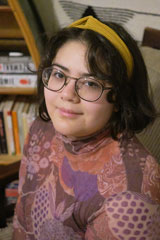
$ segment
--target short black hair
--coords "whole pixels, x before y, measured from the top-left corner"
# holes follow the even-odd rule
[[[118,133],[124,133],[129,137],[133,136],[136,133],[140,132],[156,118],[156,110],[150,98],[149,89],[150,89],[146,67],[143,58],[135,40],[133,38],[123,27],[116,23],[110,22],[105,22],[105,24],[114,30],[120,37],[124,41],[132,55],[134,64],[133,69],[132,76],[128,78],[126,65],[118,50],[113,46],[111,42],[97,32],[88,29],[70,28],[63,28],[52,37],[47,44],[46,53],[39,67],[38,74],[38,88],[39,110],[40,117],[45,121],[49,121],[50,119],[46,106],[44,96],[44,92],[42,80],[42,73],[44,68],[51,66],[52,62],[58,51],[66,42],[73,40],[84,42],[88,48],[87,56],[89,69],[91,73],[99,78],[107,81],[114,87],[107,93],[107,100],[115,105],[116,112],[114,111],[109,122],[109,125],[113,139],[117,139]]]

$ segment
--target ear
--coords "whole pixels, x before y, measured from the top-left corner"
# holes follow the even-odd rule
[[[119,105],[120,104],[116,103],[116,91],[113,89],[112,89],[107,93],[106,98],[106,100],[110,103],[114,104],[113,112],[114,110],[114,112],[118,112],[119,110]]]

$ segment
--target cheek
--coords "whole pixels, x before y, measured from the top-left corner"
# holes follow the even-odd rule
[[[48,112],[52,111],[50,110],[53,109],[54,104],[56,100],[56,97],[57,93],[52,92],[46,89],[44,89],[44,94],[46,105]]]
[[[87,118],[88,116],[87,120],[93,124],[93,123],[95,124],[102,125],[102,126],[106,124],[109,120],[112,114],[113,110],[113,104],[109,104],[108,102],[100,102],[93,104],[93,103],[87,106],[86,111],[86,113],[85,111]]]

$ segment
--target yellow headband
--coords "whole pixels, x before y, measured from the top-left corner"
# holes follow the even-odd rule
[[[69,25],[69,27],[74,27],[84,29],[89,29],[99,33],[109,40],[119,52],[121,55],[126,65],[127,69],[128,76],[131,77],[133,69],[133,58],[127,46],[117,34],[116,32],[106,25],[102,23],[93,17],[91,16],[87,16],[76,21]]]

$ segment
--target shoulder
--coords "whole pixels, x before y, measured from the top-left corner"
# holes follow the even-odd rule
[[[151,198],[160,203],[160,165],[153,157],[149,155],[146,160],[145,164],[143,168],[143,175],[142,192],[143,192],[150,196]]]
[[[20,174],[20,183],[21,187],[24,183],[25,184],[23,190],[27,192],[29,188],[33,190],[36,187],[41,184],[42,179],[46,179],[49,175],[52,170],[53,164],[51,160],[52,146],[53,140],[54,142],[55,131],[51,122],[45,122],[40,119],[41,118],[36,118],[38,119],[35,119],[30,128],[24,147],[23,156],[21,161]],[[41,178],[38,177],[41,176]],[[32,185],[31,183],[32,180]]]
[[[25,142],[24,149],[24,155],[28,156],[28,151],[29,149],[33,149],[33,147],[37,146],[37,147],[42,149],[44,147],[42,147],[46,142],[51,143],[53,138],[55,135],[55,130],[51,121],[44,121],[39,117],[37,117],[33,122],[29,130],[28,135]]]
[[[140,159],[145,158],[145,160],[147,156],[150,155],[149,151],[145,148],[143,144],[138,140],[136,136],[133,137],[128,139],[129,138],[124,137],[123,136],[121,140],[120,138],[120,145],[122,156],[125,158],[129,158]]]
[[[106,201],[105,206],[105,211],[108,217],[108,225],[110,226],[110,230],[114,236],[122,235],[126,240],[128,235],[134,236],[133,240],[138,238],[135,237],[139,236],[143,237],[150,236],[158,237],[160,233],[160,224],[158,220],[160,214],[160,210],[159,205],[152,201],[146,196],[142,194],[139,194],[135,192],[124,192],[114,196]],[[153,227],[155,226],[155,233]],[[152,239],[151,237],[146,239]]]
[[[96,214],[94,213],[90,218],[90,223],[87,230],[87,236],[93,235],[99,239],[134,239],[132,240],[141,239],[146,239],[150,240],[154,238],[154,236],[157,240],[160,235],[160,223],[159,219],[160,215],[160,208],[158,204],[150,200],[146,195],[134,192],[126,191],[119,193],[115,194],[105,200],[103,205]]]
[[[55,130],[51,121],[44,121],[39,117],[37,117],[33,122],[29,130],[28,136],[29,140],[39,139],[39,141],[47,141],[45,140],[51,141],[53,137],[55,134]]]
[[[45,121],[43,120],[39,117],[37,117],[33,122],[30,128],[29,133],[30,134],[36,133],[37,131],[37,133],[42,132],[46,133],[49,132],[53,133],[55,131],[53,125],[51,121]]]
[[[150,196],[150,198],[156,201],[160,201],[160,165],[158,162],[149,152],[139,141],[135,136],[134,138],[130,139],[129,140],[125,139],[121,142],[121,152],[123,161],[126,171],[128,186],[128,190],[138,192],[142,192]]]

